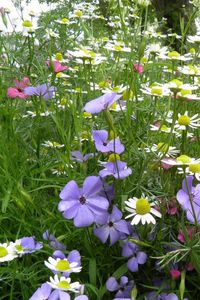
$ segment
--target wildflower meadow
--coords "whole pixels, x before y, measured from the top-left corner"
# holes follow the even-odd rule
[[[27,12],[27,7],[34,0],[12,0],[13,10],[7,7],[7,1],[0,1],[0,210],[0,300],[200,300],[200,47],[200,0],[157,1],[153,0],[79,0],[39,1],[36,8]],[[47,10],[38,12],[39,5],[46,5]]]

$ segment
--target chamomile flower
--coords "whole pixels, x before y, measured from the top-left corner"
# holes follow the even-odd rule
[[[191,117],[188,116],[188,111],[186,111],[183,115],[179,113],[178,114],[178,119],[175,124],[174,128],[178,130],[187,130],[188,127],[195,129],[199,127],[200,127],[200,119],[198,115],[199,114],[196,114]]]
[[[161,213],[152,207],[153,206],[157,205],[156,204],[155,202],[149,203],[148,199],[146,197],[138,198],[135,197],[128,199],[128,201],[125,201],[126,206],[127,205],[125,208],[129,213],[132,213],[125,217],[125,219],[133,217],[132,222],[131,220],[131,225],[136,225],[140,223],[141,222],[143,226],[146,222],[148,224],[152,223],[155,224],[156,222],[155,218],[152,216],[154,215],[157,217],[161,218]]]
[[[176,61],[187,61],[192,59],[192,55],[190,58],[189,56],[187,57],[183,55],[182,56],[179,52],[175,51],[170,51],[172,52],[168,52],[167,55],[160,55],[159,58],[162,59]]]
[[[10,261],[17,257],[17,253],[16,252],[13,244],[11,243],[5,243],[1,244],[0,242],[0,264],[1,262]]]
[[[187,41],[190,43],[200,43],[200,35],[196,35],[194,36],[189,36],[187,37]]]
[[[154,84],[149,87],[145,87],[140,90],[145,94],[153,96],[160,97],[169,96],[170,94],[170,90],[163,85],[159,84],[160,83],[156,83]]]
[[[179,67],[177,68],[178,72],[183,73],[181,74],[187,75],[200,76],[200,68],[198,66],[188,65],[187,66]]]
[[[153,144],[153,146],[151,148],[147,147],[143,149],[148,153],[153,152],[157,152],[158,157],[166,156],[167,157],[173,157],[177,155],[180,151],[176,149],[176,147],[169,146],[167,143],[161,142],[157,144]]]
[[[81,271],[82,267],[78,266],[78,263],[76,262],[72,262],[70,263],[67,258],[62,259],[58,258],[49,257],[48,259],[49,260],[44,262],[47,267],[53,271],[61,272],[74,273],[79,273]]]
[[[162,162],[169,165],[174,166],[182,166],[182,167],[186,166],[195,165],[200,163],[200,159],[198,159],[192,158],[184,154],[182,155],[181,155],[175,159],[171,158],[164,158],[160,161]]]
[[[178,170],[178,174],[183,174],[185,173],[187,175],[194,175],[199,182],[200,180],[200,160],[199,163],[193,163],[186,167],[184,172],[183,168],[178,167],[177,170]]]
[[[51,277],[50,276],[50,280],[51,281],[47,282],[53,289],[57,289],[65,291],[71,291],[75,293],[78,293],[81,287],[81,284],[79,282],[75,282],[71,283],[71,278],[67,278],[63,276],[62,276],[59,278],[57,274],[53,277],[55,278]]]

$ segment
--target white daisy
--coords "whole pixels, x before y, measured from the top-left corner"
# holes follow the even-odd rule
[[[199,182],[200,180],[200,161],[199,163],[195,163],[191,164],[187,167],[186,167],[184,172],[183,168],[178,167],[177,170],[178,170],[178,174],[183,174],[185,173],[187,175],[194,175]]]
[[[177,150],[176,147],[174,147],[170,146],[166,143],[161,142],[157,144],[153,144],[153,146],[151,148],[147,147],[143,149],[148,153],[153,152],[157,152],[157,154],[160,158],[161,157],[165,155],[167,157],[173,157],[177,155],[180,151],[181,150]]]
[[[17,257],[17,252],[16,254],[15,248],[13,243],[5,243],[1,244],[0,242],[0,262],[10,261]]]
[[[182,114],[178,113],[178,119],[175,124],[174,128],[180,130],[185,130],[189,127],[195,129],[199,127],[200,127],[200,119],[198,115],[199,114],[196,114],[191,117],[188,116],[188,111],[187,111],[183,114],[185,115],[180,115]]]
[[[136,225],[140,222],[144,225],[145,223],[149,224],[151,223],[155,224],[156,222],[155,218],[152,215],[152,214],[160,218],[161,218],[161,213],[159,212],[151,206],[155,206],[156,204],[155,202],[149,203],[148,199],[144,197],[139,199],[135,197],[132,198],[128,199],[128,201],[125,201],[126,206],[127,205],[125,208],[128,212],[131,212],[132,213],[125,217],[125,219],[133,217],[132,222],[131,220],[131,225]]]
[[[50,269],[54,271],[61,272],[66,272],[71,273],[73,272],[77,273],[81,271],[82,267],[78,266],[78,264],[79,263],[75,262],[70,263],[67,258],[62,259],[58,258],[49,257],[48,259],[48,263],[47,261],[44,262],[46,266]]]
[[[169,96],[171,94],[169,89],[165,86],[158,83],[157,83],[153,84],[153,85],[149,87],[145,87],[140,90],[145,94],[146,94],[158,97]]]
[[[181,155],[175,159],[171,158],[164,158],[160,161],[162,162],[169,165],[174,166],[185,166],[196,165],[200,163],[200,159],[198,159],[192,158],[188,156],[183,154],[184,155]]]
[[[57,289],[67,291],[71,291],[75,293],[78,293],[81,287],[81,284],[79,282],[75,282],[71,283],[71,278],[67,278],[63,276],[62,275],[59,279],[58,275],[55,275],[53,279],[53,277],[50,277],[50,282],[46,282],[54,289]]]

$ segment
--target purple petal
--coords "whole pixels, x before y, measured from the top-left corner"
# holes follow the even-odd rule
[[[68,259],[70,263],[73,262],[77,262],[80,267],[81,261],[81,257],[79,251],[75,250],[71,250],[73,251],[69,252],[68,257]]]
[[[90,101],[84,106],[83,110],[92,114],[96,113],[100,113],[102,111],[106,109],[119,99],[120,99],[122,95],[118,95],[115,93],[108,93],[101,96],[94,100]]]
[[[37,88],[35,87],[27,87],[24,89],[24,93],[28,96],[38,95],[37,94]]]
[[[50,285],[46,283],[43,283],[41,287],[37,289],[35,293],[33,294],[29,300],[39,300],[48,299],[52,289]]]
[[[74,300],[88,300],[88,297],[85,295],[82,295],[75,297]],[[63,300],[64,300],[64,299],[63,298]]]
[[[59,250],[55,250],[57,251],[54,251],[53,256],[54,258],[58,258],[63,259],[65,258],[65,256],[63,252]]]
[[[180,204],[184,210],[188,209],[188,208],[190,205],[189,199],[189,195],[182,189],[180,190],[179,190],[176,196],[177,200]]]
[[[147,254],[141,251],[137,253],[137,258],[138,264],[144,264],[146,262],[147,258]]]
[[[93,153],[89,153],[87,154],[83,157],[84,162],[85,160],[86,162],[89,158],[94,157],[94,154]]]
[[[103,226],[105,227],[99,227],[94,229],[94,235],[98,237],[101,241],[103,243],[105,243],[107,240],[109,236],[110,231],[108,226]]]
[[[59,196],[61,199],[66,201],[67,200],[75,199],[79,199],[80,195],[80,191],[78,186],[76,182],[73,180],[72,180],[68,182],[63,189],[59,195]]]
[[[87,199],[88,203],[87,204],[88,206],[94,213],[99,214],[103,213],[104,211],[108,209],[109,205],[109,203],[107,199],[103,197],[99,196],[94,196],[96,197],[89,198]]]
[[[80,204],[79,200],[72,200],[70,201],[60,201],[58,205],[58,209],[60,212],[64,212],[71,208],[72,207],[73,207]]]
[[[63,216],[67,219],[71,219],[75,217],[76,217],[77,214],[79,209],[81,206],[81,204],[77,202],[77,203],[65,211],[64,212]]]
[[[126,234],[129,235],[129,230],[127,222],[125,220],[121,220],[119,221],[114,224],[114,226],[118,231]]]
[[[105,130],[93,130],[92,133],[93,138],[95,142],[95,146],[97,150],[104,153],[109,152],[109,147],[107,147],[107,142],[106,144],[108,137],[108,132]]]
[[[81,205],[79,208],[75,218],[74,219],[74,225],[77,227],[86,227],[91,225],[94,221],[94,216],[93,214],[86,205]]]
[[[110,230],[110,246],[111,246],[115,243],[120,239],[120,233],[113,227],[111,227]]]
[[[194,177],[192,176],[187,176],[186,180],[187,179],[189,191],[192,192],[192,187],[193,189],[192,184]],[[182,183],[182,189],[188,194],[186,183],[185,179],[184,179]]]
[[[122,213],[114,204],[111,215],[110,216],[110,221],[112,222],[119,221],[122,217]]]
[[[122,145],[119,138],[117,138],[112,140],[108,143],[108,145],[109,151],[119,154],[120,154],[125,151],[123,150],[125,149],[123,143]]]
[[[123,286],[127,285],[128,281],[128,277],[126,276],[122,276],[120,279],[120,285]]]
[[[111,277],[107,280],[106,285],[107,290],[112,292],[115,291],[119,289],[119,285],[117,281],[114,277]]]
[[[83,154],[79,151],[73,151],[72,150],[70,159],[73,160],[80,162],[83,162]]]
[[[86,178],[83,184],[83,194],[86,198],[95,194],[99,192],[102,188],[102,182],[99,176],[90,176]]]
[[[130,271],[135,272],[139,271],[138,270],[138,263],[136,257],[133,257],[129,259],[127,263],[127,265]]]

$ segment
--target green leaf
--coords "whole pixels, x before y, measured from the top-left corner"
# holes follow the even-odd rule
[[[95,286],[96,286],[96,272],[97,274],[96,267],[96,259],[94,258],[90,258],[89,263],[89,279],[91,284]]]

